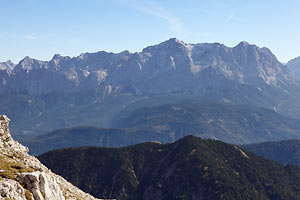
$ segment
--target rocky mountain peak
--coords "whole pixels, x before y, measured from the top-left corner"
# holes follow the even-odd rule
[[[11,137],[9,126],[10,119],[4,115],[0,115],[0,199],[5,199],[26,200],[30,199],[39,200],[56,200],[79,199],[96,200],[96,199],[80,190],[61,177],[51,172],[50,170],[40,163],[38,159],[32,156],[28,155],[28,148],[20,144]]]
[[[26,71],[27,73],[33,69],[37,69],[44,68],[47,66],[47,62],[42,61],[30,58],[31,57],[27,56],[19,62],[14,69],[14,71],[18,72],[19,71]]]
[[[236,46],[232,48],[235,49],[239,51],[244,52],[246,50],[253,53],[262,54],[266,55],[270,57],[276,61],[278,61],[276,57],[269,48],[265,47],[261,47],[261,48],[255,45],[256,44],[251,44],[246,41],[242,41]]]
[[[12,66],[15,65],[11,60],[7,60],[9,61],[6,61],[6,63]]]
[[[63,57],[59,54],[54,54],[53,58],[51,60],[59,59]]]
[[[28,148],[20,144],[16,141],[12,139],[9,128],[9,124],[10,120],[6,115],[0,115],[0,148],[4,148],[11,149],[18,152],[22,153],[26,153],[28,152]]]
[[[241,41],[239,44],[232,48],[233,50],[238,51],[242,53],[246,53],[246,52],[250,53],[250,52],[254,53],[255,52],[259,53],[263,52],[262,48],[260,48],[257,46],[253,44],[251,44],[246,41]]]
[[[33,59],[28,56],[24,57],[19,63],[19,64],[22,63],[20,64],[25,63],[29,63],[33,62],[34,59]]]
[[[236,46],[241,46],[245,47],[250,45],[251,44],[246,41],[242,41]]]
[[[9,118],[5,115],[1,115],[0,118],[0,146],[4,146],[2,144],[7,141],[10,140],[11,140],[11,136],[8,128],[9,126],[9,122],[10,122]]]
[[[186,48],[190,46],[190,45],[181,40],[180,40],[176,38],[172,38],[162,43],[161,44],[161,45],[174,46],[178,47],[182,47]]]
[[[133,54],[128,51],[124,51],[118,54],[101,51],[93,53],[83,53],[76,57],[64,57],[58,54],[54,55],[51,61],[41,61],[26,57],[15,67],[11,76],[3,73],[2,82],[2,86],[0,83],[0,91],[4,91],[8,89],[15,91],[23,91],[37,95],[63,91],[67,93],[76,93],[80,91],[89,90],[101,86],[101,92],[106,94],[109,88],[119,88],[118,91],[125,91],[129,88],[136,94],[156,94],[171,93],[174,91],[181,91],[183,92],[200,89],[213,86],[218,87],[224,85],[224,80],[233,81],[236,83],[248,84],[261,88],[266,84],[280,88],[282,86],[290,85],[294,84],[293,80],[288,71],[276,58],[270,50],[256,46],[244,41],[240,42],[236,47],[231,48],[219,43],[207,44],[188,44],[176,38],[172,38],[159,44],[144,48],[142,52]],[[180,79],[181,84],[178,84]]]
[[[258,46],[251,44],[246,41],[241,41],[239,44],[232,48],[234,51],[244,54],[252,52],[253,54],[256,51],[258,51],[258,53],[260,52],[260,48]]]
[[[165,42],[170,43],[174,43],[184,45],[188,45],[186,43],[181,40],[180,40],[176,38],[171,38]]]
[[[24,57],[26,58],[22,58],[24,59],[20,61],[15,68],[15,71],[18,71],[23,70],[28,72],[33,69],[33,66],[35,62],[36,61],[28,56]]]
[[[192,48],[192,46],[176,38],[172,38],[159,44],[147,47],[145,49],[144,48],[142,52],[154,53],[154,54],[159,52],[162,51],[167,51],[173,53],[180,53],[188,51],[186,50]]]
[[[10,70],[8,71],[14,70],[12,69],[16,66],[15,65],[11,60],[9,60],[5,62],[0,62],[0,71],[3,70],[3,71],[6,70]]]

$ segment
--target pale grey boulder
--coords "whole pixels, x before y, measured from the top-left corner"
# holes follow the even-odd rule
[[[19,200],[26,200],[25,193],[25,191],[23,187],[17,181],[9,179],[2,179],[0,182],[0,200],[10,199]]]
[[[0,184],[0,200],[4,200],[8,198],[19,200],[26,200],[25,191],[30,192],[26,195],[30,195],[35,200],[76,200],[78,199],[95,200],[97,199],[77,188],[61,177],[51,172],[50,170],[40,163],[38,159],[28,154],[28,148],[24,146],[12,139],[9,129],[9,123],[10,121],[8,117],[4,115],[0,115],[0,162],[15,165],[19,168],[27,169],[28,172],[15,172],[13,177],[10,179],[1,177]],[[6,169],[0,169],[2,173],[8,170]]]

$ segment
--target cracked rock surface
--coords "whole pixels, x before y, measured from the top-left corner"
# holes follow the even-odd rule
[[[0,115],[0,200],[12,199],[17,200],[75,200],[95,200],[97,199],[74,186],[63,178],[51,172],[50,170],[40,163],[38,159],[28,154],[28,148],[24,146],[12,139],[9,129],[9,123],[10,121],[8,117],[4,115]]]

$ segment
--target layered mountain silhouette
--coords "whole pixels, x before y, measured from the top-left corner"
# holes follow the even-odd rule
[[[173,142],[181,138],[192,134],[204,138],[210,138],[236,144],[243,144],[274,140],[279,140],[295,138],[300,138],[300,120],[296,120],[285,117],[271,110],[245,105],[209,104],[201,104],[193,102],[179,104],[171,104],[152,107],[140,108],[131,112],[125,112],[119,115],[114,121],[115,128],[78,127],[61,129],[34,137],[23,137],[17,138],[23,144],[29,147],[31,154],[38,155],[54,149],[70,147],[91,146],[114,147],[120,147],[150,141],[159,141],[164,143]]]
[[[179,92],[202,92],[202,89],[208,86],[212,87],[216,86],[223,85],[225,81],[232,81],[243,84],[247,84],[259,87],[270,86],[284,88],[295,83],[289,71],[276,58],[269,49],[251,45],[246,42],[242,42],[234,48],[230,48],[218,43],[210,44],[187,44],[177,39],[173,38],[160,44],[148,47],[141,52],[132,54],[126,51],[117,54],[109,53],[103,51],[95,53],[86,53],[73,58],[56,55],[49,61],[40,61],[26,57],[13,68],[13,74],[9,76],[2,76],[7,82],[1,84],[1,92],[9,89],[13,91],[24,91],[33,95],[44,95],[53,92],[58,92],[75,93],[84,90],[99,88],[103,95],[127,91],[136,95],[142,95],[161,94]]]
[[[241,147],[248,150],[266,158],[271,159],[286,165],[287,164],[291,164],[300,166],[300,140],[283,140],[281,141],[272,141],[253,144],[243,145]]]
[[[188,44],[175,38],[173,38],[157,45],[146,47],[141,52],[133,53],[126,51],[116,54],[102,51],[94,53],[85,53],[73,58],[66,56],[56,55],[49,61],[42,61],[26,57],[16,65],[10,64],[1,64],[0,79],[0,112],[5,113],[14,120],[18,121],[17,125],[12,127],[12,132],[16,134],[40,134],[55,129],[83,125],[102,127],[112,127],[111,120],[125,108],[137,102],[143,107],[150,101],[158,104],[162,102],[173,103],[181,99],[196,99],[201,101],[218,102],[226,102],[234,104],[250,104],[275,110],[275,111],[294,118],[300,118],[298,101],[300,97],[299,86],[287,66],[281,64],[268,48],[260,48],[244,41],[232,48],[217,43],[207,44]]]

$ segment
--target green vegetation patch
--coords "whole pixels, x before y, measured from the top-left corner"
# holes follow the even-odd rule
[[[25,189],[25,194],[26,200],[33,200],[31,192],[29,190]]]
[[[32,166],[28,167],[22,164],[7,160],[8,159],[4,156],[0,156],[0,180],[3,178],[11,179],[15,179],[15,174],[17,173],[21,173],[32,172],[35,170],[31,167]]]
[[[99,198],[131,199],[136,200],[155,195],[164,195],[165,199],[192,199],[198,195],[202,195],[204,199],[236,200],[274,199],[278,200],[293,199],[300,199],[300,168],[293,166],[283,166],[275,162],[256,156],[233,145],[213,140],[205,140],[192,136],[188,136],[171,144],[159,144],[151,142],[120,148],[107,148],[87,147],[56,150],[39,156],[40,161],[52,170],[83,190]]]

